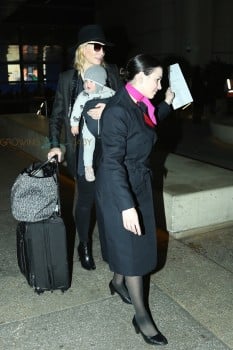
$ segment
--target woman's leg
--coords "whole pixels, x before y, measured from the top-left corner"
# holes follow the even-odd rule
[[[94,207],[95,189],[95,183],[86,181],[84,176],[79,176],[77,183],[78,188],[77,191],[77,200],[75,208],[75,221],[78,234],[79,240],[78,252],[81,263],[84,268],[90,270],[95,269],[95,265],[92,254],[91,240],[90,236],[94,227],[95,223]]]
[[[141,276],[125,276],[126,285],[133,305],[135,309],[135,317],[138,325],[141,331],[147,336],[151,337],[155,336],[158,332],[150,316],[149,312],[145,306],[144,295],[143,277]]]
[[[130,301],[130,299],[129,294],[125,285],[125,281],[124,276],[120,274],[114,273],[112,280],[109,286],[111,290],[111,283],[112,285],[114,290],[123,297],[123,299]]]

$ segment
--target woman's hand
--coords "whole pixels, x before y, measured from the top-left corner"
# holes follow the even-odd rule
[[[61,162],[62,160],[62,152],[61,148],[57,148],[59,147],[50,149],[50,151],[48,153],[48,159],[50,159],[54,156],[57,155],[58,157],[58,162]]]
[[[165,102],[169,105],[171,105],[175,96],[175,95],[174,91],[173,93],[170,87],[169,86],[165,93]]]
[[[103,111],[106,105],[107,104],[102,103],[98,103],[95,107],[96,108],[93,108],[89,109],[87,113],[95,120],[96,120],[100,119]]]
[[[137,212],[135,208],[129,208],[131,209],[123,210],[122,213],[123,225],[125,229],[130,231],[137,235],[141,235],[141,229],[139,223],[138,216]]]

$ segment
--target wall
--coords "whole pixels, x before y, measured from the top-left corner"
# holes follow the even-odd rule
[[[98,11],[96,16],[97,22],[101,23],[107,28],[113,31],[123,32],[121,37],[117,39],[118,49],[123,48],[124,52],[127,46],[129,56],[139,51],[150,52],[159,56],[176,55],[181,56],[188,60],[193,65],[199,64],[203,65],[216,57],[223,60],[227,63],[233,63],[233,28],[230,13],[233,13],[233,0],[162,0],[147,0],[143,2],[140,0],[119,0],[111,3],[111,9],[108,0],[97,0],[97,5]]]

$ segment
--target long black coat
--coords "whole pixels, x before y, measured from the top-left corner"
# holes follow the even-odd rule
[[[115,272],[127,276],[144,275],[155,269],[157,261],[156,226],[155,222],[151,183],[151,172],[148,160],[157,137],[154,128],[147,125],[144,120],[143,113],[139,106],[133,102],[123,87],[111,100],[105,109],[102,118],[102,159],[97,172],[96,185],[96,191],[98,211],[98,217],[104,227],[104,231],[100,232],[101,245],[103,257],[109,264],[110,269]],[[141,228],[143,232],[142,236],[135,235],[123,227],[122,215],[122,211],[133,207],[137,209],[139,216]],[[171,109],[165,102],[160,105],[160,114],[161,118],[165,117]]]

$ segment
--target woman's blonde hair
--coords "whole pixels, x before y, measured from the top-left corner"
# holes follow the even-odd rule
[[[83,71],[84,73],[84,67],[86,59],[84,55],[83,50],[87,43],[86,43],[79,45],[75,52],[74,62],[73,66],[78,72],[80,75]],[[102,65],[105,66],[105,62],[103,60]]]

